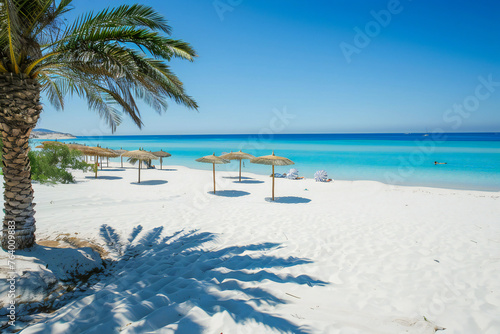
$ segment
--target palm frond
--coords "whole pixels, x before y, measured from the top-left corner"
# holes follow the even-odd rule
[[[41,79],[40,82],[43,88],[42,88],[46,93],[50,103],[58,110],[62,110],[64,107],[64,96],[61,91],[61,85],[56,82],[61,79],[57,78],[53,79],[45,73],[40,74]]]
[[[0,18],[0,44],[2,49],[7,49],[10,62],[11,68],[14,73],[19,73],[19,68],[17,58],[17,54],[21,47],[20,38],[21,40],[20,32],[21,26],[18,14],[18,6],[21,4],[15,0],[2,0],[2,15]]]
[[[171,99],[190,108],[197,109],[199,105],[186,93],[181,81],[165,63],[174,58],[185,59],[191,61],[197,56],[196,51],[186,42],[168,37],[171,33],[171,29],[164,18],[151,7],[142,5],[124,5],[81,16],[72,24],[65,26],[61,17],[72,8],[72,0],[0,0],[0,71],[21,71],[38,80],[49,101],[58,109],[64,108],[64,95],[76,95],[86,99],[89,108],[98,112],[106,121],[113,131],[121,123],[123,114],[129,115],[138,127],[142,127],[141,115],[137,100],[143,100],[157,112],[164,112],[168,107],[167,99]]]
[[[191,108],[197,108],[197,104],[190,97],[186,95],[181,81],[175,76],[163,62],[149,58],[137,51],[115,44],[100,46],[92,46],[86,49],[82,49],[78,52],[63,54],[51,60],[60,66],[77,69],[79,73],[84,73],[92,78],[93,85],[110,96],[133,120],[138,126],[142,126],[139,109],[136,104],[134,96],[141,98],[156,111],[162,113],[168,106],[165,97],[174,99],[177,103],[182,103]],[[80,95],[83,91],[79,90],[76,94]]]
[[[133,165],[135,165],[139,160],[135,158],[128,158],[127,161],[128,162]]]
[[[66,31],[65,35],[78,34],[85,34],[94,27],[104,28],[107,27],[145,27],[152,30],[159,30],[171,35],[171,29],[164,17],[157,12],[152,7],[136,4],[131,6],[127,5],[123,5],[112,9],[108,8],[95,15],[91,12],[78,18],[73,25],[69,26]]]
[[[31,29],[28,29],[33,36],[37,36],[38,41],[41,46],[51,43],[59,39],[59,35],[63,24],[61,19],[62,15],[70,11],[72,8],[71,4],[73,0],[61,0],[58,5],[54,0],[44,0],[46,3],[45,10],[40,10],[39,14],[37,17],[38,19],[32,22]]]

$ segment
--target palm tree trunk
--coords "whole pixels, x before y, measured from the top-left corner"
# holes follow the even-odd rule
[[[3,141],[4,207],[5,213],[2,230],[2,248],[7,250],[9,245],[9,235],[15,235],[10,244],[16,249],[22,249],[32,247],[35,241],[34,194],[31,182],[31,169],[28,156],[29,149],[29,136],[32,130],[36,126],[42,107],[40,103],[40,86],[36,81],[22,74],[7,73],[9,74],[0,74],[0,129]]]

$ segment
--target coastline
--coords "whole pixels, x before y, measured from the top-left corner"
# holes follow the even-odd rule
[[[366,138],[360,139],[360,134],[278,134],[273,140],[260,140],[257,135],[228,135],[136,136],[80,137],[65,142],[77,142],[88,145],[133,150],[142,147],[147,150],[156,151],[161,149],[173,155],[165,162],[203,170],[212,168],[194,161],[198,158],[214,151],[218,155],[240,149],[256,156],[266,155],[273,151],[294,161],[296,165],[288,167],[276,167],[279,173],[287,172],[291,168],[296,168],[301,176],[312,178],[317,170],[326,170],[331,178],[341,180],[372,180],[392,185],[419,186],[453,189],[493,191],[500,191],[500,142],[496,133],[450,133],[446,141],[433,141],[431,136],[424,137],[420,134],[361,134]],[[244,169],[263,175],[270,173],[268,168],[243,161]],[[217,167],[223,170],[233,170],[238,167],[233,163]],[[445,165],[434,165],[435,160],[448,163]]]
[[[72,136],[74,135],[59,133],[51,133],[39,132],[33,131],[30,136],[30,139],[49,140],[59,140],[72,139],[76,139],[79,137]]]
[[[493,193],[500,193],[500,188],[464,187],[455,186],[443,184],[436,184],[426,183],[428,184],[410,183],[401,184],[395,183],[389,183],[377,180],[363,179],[338,179],[329,173],[329,177],[332,176],[334,180],[342,183],[346,182],[353,183],[359,182],[360,183],[374,183],[389,187],[400,187],[417,188],[449,190],[467,191]],[[212,169],[212,167],[197,163],[189,166],[183,165],[179,165],[175,167],[181,167],[193,170],[208,171]],[[253,172],[245,170],[241,173],[262,177],[270,176],[272,172],[266,173]],[[237,172],[236,167],[229,169],[224,169],[225,165],[219,166],[216,167],[218,172],[222,172],[233,173]],[[291,165],[282,168],[285,173],[291,168],[298,167]],[[110,163],[112,160],[115,164],[120,159],[115,158],[109,159]],[[314,177],[305,177],[306,180],[310,180],[314,182]],[[279,166],[275,166],[276,171]],[[152,164],[156,166],[155,163]]]
[[[232,137],[247,138],[251,137],[265,139],[284,137],[294,137],[298,136],[309,137],[312,139],[320,138],[321,139],[333,138],[350,139],[378,139],[383,140],[396,138],[400,140],[431,139],[438,141],[449,140],[463,140],[469,138],[473,140],[485,139],[495,141],[500,141],[500,132],[472,132],[447,132],[431,134],[423,132],[408,133],[394,132],[380,132],[338,133],[328,133],[324,132],[314,133],[275,133],[270,135],[266,135],[251,133],[230,133],[226,134],[222,133],[202,134],[167,134],[127,135],[112,135],[90,136],[75,136],[80,139],[94,138],[117,138],[140,137],[170,137],[174,138],[179,137],[205,137]]]

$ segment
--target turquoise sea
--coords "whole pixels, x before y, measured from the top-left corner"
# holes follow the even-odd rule
[[[257,156],[270,154],[274,150],[276,155],[287,157],[295,162],[294,166],[276,167],[276,172],[285,172],[292,168],[298,169],[300,175],[311,178],[317,170],[325,169],[331,178],[341,180],[372,180],[390,184],[439,187],[478,190],[500,191],[500,133],[430,133],[428,134],[297,134],[257,135],[191,135],[125,136],[80,137],[70,140],[60,140],[64,142],[73,142],[116,149],[121,148],[131,150],[142,148],[154,151],[162,149],[172,154],[170,158],[164,159],[164,165],[182,165],[193,168],[204,169],[211,169],[212,165],[195,162],[196,158],[214,153],[218,155],[228,152],[240,150]],[[261,174],[271,174],[270,166],[257,165],[244,161],[243,171]],[[217,166],[218,170],[238,170],[238,165],[235,161],[229,164]],[[434,165],[435,160],[447,164]],[[40,140],[33,140],[34,145]]]

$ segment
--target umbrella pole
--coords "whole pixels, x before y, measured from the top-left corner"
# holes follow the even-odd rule
[[[162,169],[162,157],[160,157],[160,169]]]
[[[274,192],[275,180],[274,165],[272,165],[272,201],[274,201]]]
[[[107,167],[109,167],[109,157],[107,157]]]
[[[123,158],[121,155],[121,168],[123,168]]]
[[[95,158],[95,178],[97,178],[98,164],[97,155]]]
[[[213,173],[214,189],[214,194],[216,194],[216,188],[215,173],[215,163],[213,163]]]
[[[140,177],[141,163],[142,162],[140,159],[139,163],[138,176],[138,183],[140,183]]]
[[[103,168],[103,157],[101,157],[100,167],[102,171]]]
[[[243,160],[239,159],[239,182],[241,182],[241,169],[242,161]]]

